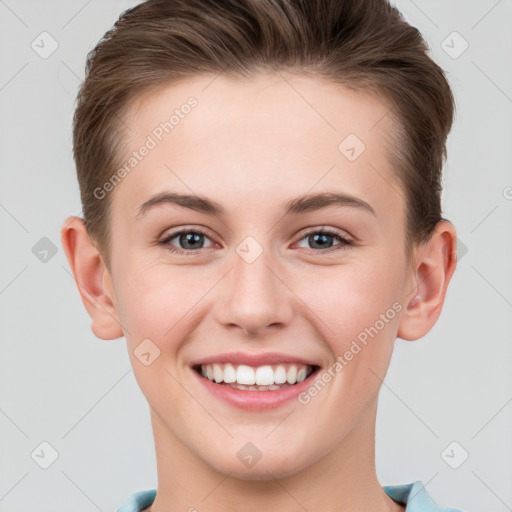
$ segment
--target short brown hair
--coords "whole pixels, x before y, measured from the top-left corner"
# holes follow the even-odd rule
[[[84,221],[91,239],[97,243],[109,267],[110,242],[109,217],[111,194],[99,201],[93,192],[103,185],[121,164],[123,155],[123,118],[133,101],[139,96],[168,86],[180,79],[206,73],[249,76],[261,70],[288,70],[309,73],[353,88],[374,91],[387,100],[397,121],[395,137],[398,142],[391,157],[404,191],[407,205],[407,251],[413,241],[426,241],[441,217],[441,175],[446,152],[446,139],[452,124],[455,106],[452,92],[443,71],[428,55],[428,46],[418,30],[407,23],[398,10],[385,0],[148,0],[120,14],[118,20],[87,57],[85,79],[79,91],[73,122],[73,148],[83,208]]]

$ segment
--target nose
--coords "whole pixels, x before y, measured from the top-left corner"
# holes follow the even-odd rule
[[[293,294],[280,273],[275,259],[271,257],[270,252],[265,249],[254,261],[248,262],[235,253],[233,259],[233,267],[223,281],[222,298],[222,303],[218,305],[218,318],[225,327],[241,329],[245,334],[256,337],[264,334],[267,330],[282,327],[289,323],[293,313]]]

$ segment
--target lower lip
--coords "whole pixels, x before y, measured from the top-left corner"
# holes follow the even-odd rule
[[[258,411],[276,408],[297,397],[302,392],[308,388],[319,371],[317,367],[304,381],[281,389],[266,391],[244,391],[221,384],[217,384],[202,376],[192,368],[192,371],[199,380],[206,390],[216,397],[241,409],[253,411]]]

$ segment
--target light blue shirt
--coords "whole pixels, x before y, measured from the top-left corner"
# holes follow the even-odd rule
[[[406,512],[463,512],[453,508],[441,508],[437,506],[428,494],[420,480],[413,483],[393,486],[383,486],[384,491],[393,499],[406,506]],[[152,504],[156,496],[156,489],[133,493],[116,512],[139,512]]]

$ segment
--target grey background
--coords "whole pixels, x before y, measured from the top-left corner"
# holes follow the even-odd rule
[[[86,54],[112,25],[122,11],[139,2],[122,0],[0,1],[0,180],[0,231],[1,235],[0,298],[0,511],[114,511],[133,492],[157,487],[156,466],[148,406],[133,377],[124,340],[102,341],[95,338],[61,246],[59,232],[65,216],[81,213],[71,145],[71,121],[77,88],[83,77]],[[512,1],[399,1],[395,3],[428,40],[434,58],[447,72],[457,100],[457,118],[449,139],[449,156],[445,171],[444,210],[459,232],[461,256],[439,321],[427,336],[415,342],[398,341],[381,393],[377,427],[377,471],[382,486],[422,481],[436,503],[468,511],[504,512],[512,509],[512,321],[512,233],[512,64]],[[31,455],[46,440],[58,453],[58,459],[47,469],[42,469]],[[42,58],[30,45],[45,30],[59,46],[48,58]],[[448,458],[441,455],[452,441],[459,443]],[[460,458],[463,449],[470,457],[456,469],[451,468]],[[42,249],[55,246],[56,253],[48,252],[44,263]],[[452,32],[456,31],[470,46],[460,55],[464,41]]]

